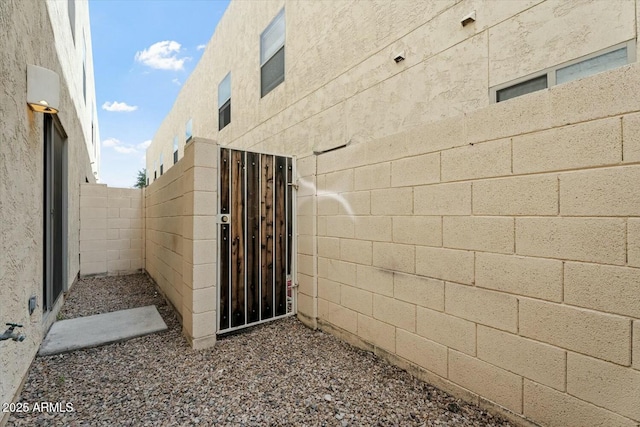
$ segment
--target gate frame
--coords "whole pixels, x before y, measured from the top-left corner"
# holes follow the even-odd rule
[[[256,151],[216,144],[217,145],[216,212],[216,283],[216,336],[223,335],[273,321],[297,315],[298,292],[297,271],[297,203],[292,202],[297,200],[297,157],[294,155],[288,155],[278,154],[266,151]],[[291,246],[291,271],[292,311],[283,315],[278,316],[274,316],[268,319],[260,320],[252,323],[220,330],[220,303],[221,283],[220,285],[222,243],[221,238],[221,208],[221,149],[241,151],[245,153],[249,152],[261,155],[267,155],[290,158],[292,166],[292,183],[286,183],[286,187],[290,186],[292,191],[291,196],[292,233]],[[245,201],[247,196],[247,174],[245,170],[244,177],[245,184],[244,191],[244,195]],[[247,280],[247,276],[245,270],[245,296],[246,298]],[[287,250],[288,248],[288,239],[286,239]],[[245,243],[247,230],[245,228]],[[275,190],[273,200],[275,201]]]

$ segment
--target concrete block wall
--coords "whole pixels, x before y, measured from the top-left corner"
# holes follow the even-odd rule
[[[316,232],[317,191],[315,174],[316,168],[316,156],[311,156],[296,160],[297,182],[298,186],[296,203],[297,239],[297,282],[298,287],[297,298],[297,310],[298,318],[308,326],[313,328],[317,328],[317,265],[315,261],[319,250]]]
[[[217,163],[218,149],[214,142],[203,139],[195,138],[185,148],[184,157],[164,174],[146,188],[145,198],[146,246],[146,270],[180,315],[184,334],[195,349],[215,344],[216,322],[216,266]]]
[[[143,248],[143,215],[142,196],[143,190],[139,189],[115,188],[110,188],[105,184],[81,184],[80,199],[80,275],[108,275],[129,274],[142,271],[144,255]]]
[[[299,245],[300,282],[314,283],[305,276],[317,268],[317,321],[319,326],[376,353],[444,389],[498,411],[523,424],[527,420],[543,425],[608,426],[636,426],[640,421],[640,191],[640,100],[628,94],[640,93],[640,66],[633,65],[497,104],[455,118],[423,125],[385,138],[354,144],[316,157],[317,263],[306,258],[314,251],[303,243]],[[299,237],[304,243],[313,229],[307,211],[312,202],[299,195]],[[301,190],[312,179],[300,179]]]

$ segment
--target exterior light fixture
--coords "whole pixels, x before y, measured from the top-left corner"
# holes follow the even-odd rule
[[[60,93],[60,80],[58,74],[48,69],[33,65],[27,65],[27,103],[34,111],[49,114],[54,114],[58,113]]]

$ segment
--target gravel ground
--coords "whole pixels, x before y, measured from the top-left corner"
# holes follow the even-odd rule
[[[450,396],[368,353],[353,347],[328,334],[306,328],[294,318],[271,322],[219,340],[214,348],[196,351],[190,349],[181,334],[181,327],[173,311],[156,292],[153,284],[143,275],[81,279],[71,293],[59,317],[69,318],[155,304],[169,327],[168,331],[115,344],[61,355],[36,358],[19,401],[29,405],[29,412],[13,414],[8,424],[19,426],[141,425],[336,426],[510,426],[507,422]],[[73,412],[34,409],[34,404],[42,402],[72,404]]]

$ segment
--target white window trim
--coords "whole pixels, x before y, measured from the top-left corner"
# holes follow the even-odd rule
[[[547,75],[547,89],[556,85],[556,71],[563,68],[588,60],[625,47],[627,48],[627,65],[636,62],[636,39],[631,40],[603,49],[581,57],[542,70],[490,88],[489,91],[490,103],[497,103],[497,92],[503,89],[511,87],[535,78]]]
[[[186,143],[190,142],[192,140],[193,136],[193,118],[191,118],[186,122],[185,131],[185,139]]]
[[[263,31],[260,35],[260,53],[261,61],[260,66],[261,68],[286,44],[286,23],[285,8],[283,7],[275,16],[268,25]],[[279,19],[283,19],[285,24],[284,25],[282,43],[277,46],[273,50],[272,54],[262,60],[262,55],[263,45],[262,41],[263,39],[263,35],[269,32],[276,24]]]
[[[221,87],[224,82],[228,79],[229,87],[229,96],[224,99],[224,100],[220,98],[220,95],[218,97],[218,109],[220,109],[226,102],[230,100],[231,96],[231,72],[228,72],[218,85],[218,94],[220,94],[220,90]]]

